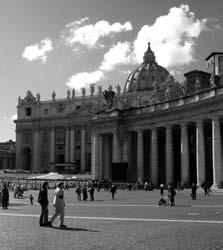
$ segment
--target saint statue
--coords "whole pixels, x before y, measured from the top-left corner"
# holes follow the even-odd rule
[[[86,93],[86,89],[83,87],[81,88],[82,94],[82,96],[85,97]]]
[[[52,96],[52,100],[54,101],[56,97],[56,95],[55,91],[53,91]]]
[[[69,89],[67,91],[67,99],[71,99],[70,98],[71,93]]]
[[[93,83],[94,84],[90,84],[90,95],[93,96],[94,94],[95,88],[95,84]]]

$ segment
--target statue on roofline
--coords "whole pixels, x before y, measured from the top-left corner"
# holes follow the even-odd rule
[[[102,96],[102,86],[98,86],[98,95],[101,96]]]
[[[121,91],[121,88],[119,84],[117,84],[116,87],[117,91],[117,95],[120,95]]]
[[[71,93],[69,89],[67,91],[67,99],[71,99],[70,98]]]
[[[108,105],[108,107],[110,110],[113,106],[115,93],[111,88],[109,90],[105,90],[103,93],[103,95]]]
[[[52,100],[55,101],[56,95],[55,91],[53,91],[52,96]]]
[[[84,98],[86,94],[86,90],[85,87],[83,87],[81,88],[82,94],[82,95]]]
[[[93,96],[95,91],[95,84],[93,83],[94,84],[90,84],[90,95]]]
[[[37,93],[36,98],[39,103],[40,100],[40,95],[41,94]]]
[[[72,98],[76,97],[75,96],[75,89],[73,87],[72,92]]]

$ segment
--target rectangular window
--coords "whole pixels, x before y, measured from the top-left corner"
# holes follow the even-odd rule
[[[32,112],[32,110],[29,106],[27,109],[26,107],[26,116],[31,116]]]
[[[57,111],[59,112],[57,113],[63,113],[64,109],[63,107],[59,107]]]
[[[49,111],[48,109],[44,109],[44,115],[46,115],[50,112]]]

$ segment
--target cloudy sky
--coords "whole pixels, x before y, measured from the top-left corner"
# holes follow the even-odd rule
[[[159,64],[167,68],[181,82],[184,73],[194,69],[206,70],[204,58],[213,51],[223,51],[223,0],[190,0],[186,1],[162,0],[47,0],[0,0],[0,30],[1,34],[0,47],[0,141],[6,141],[10,139],[15,139],[15,127],[12,119],[16,117],[16,109],[18,97],[24,98],[26,91],[30,90],[35,95],[39,92],[42,100],[51,99],[51,95],[54,90],[57,98],[65,98],[67,90],[74,88],[78,91],[83,86],[88,88],[90,83],[95,83],[96,87],[102,85],[104,89],[110,84],[116,85],[118,83],[123,87],[128,74],[141,62],[149,40]]]

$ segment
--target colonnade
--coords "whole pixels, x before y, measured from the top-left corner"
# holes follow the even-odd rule
[[[14,163],[15,163],[13,158],[9,157],[5,157],[3,156],[1,157],[0,158],[0,164],[1,162],[0,167],[0,169],[13,169],[14,167]]]
[[[65,135],[65,163],[75,163],[76,161],[76,142],[75,131],[75,127],[71,126],[71,127],[67,126],[66,128]],[[33,168],[34,170],[38,170],[39,166],[40,140],[40,131],[36,130],[35,129],[33,136],[34,140],[33,147]],[[81,130],[81,171],[85,173],[86,167],[86,130],[84,126]],[[55,127],[52,127],[50,131],[49,155],[49,162],[53,163],[56,161],[55,156],[56,156],[55,147],[56,142],[55,137]]]
[[[189,159],[190,155],[189,150],[188,131],[190,122],[183,122],[179,124],[169,124],[161,127],[166,129],[165,130],[165,183],[173,182],[174,171],[173,162],[174,158],[173,135],[173,126],[178,125],[180,128],[180,179],[181,184],[190,182],[190,163]],[[145,170],[144,155],[146,151],[144,147],[143,132],[149,129],[150,131],[150,152],[148,152],[150,155],[150,179],[154,184],[159,185],[158,181],[159,169],[158,164],[159,160],[158,151],[158,131],[159,127],[153,127],[148,128],[142,127],[134,130],[137,134],[137,148],[136,152],[137,162],[137,181],[142,182],[145,178]],[[213,185],[217,187],[221,187],[222,177],[222,152],[221,147],[222,143],[221,138],[221,130],[219,117],[214,117],[208,120],[211,120],[211,146],[213,181]],[[204,120],[193,121],[196,131],[195,137],[196,149],[196,179],[197,185],[200,185],[206,181],[207,174],[205,170],[205,155]],[[100,161],[100,133],[94,133],[92,136],[92,151],[91,149],[92,157],[92,170],[93,178],[100,179],[100,167],[103,167]],[[112,162],[121,162],[120,157],[120,147],[118,144],[118,138],[117,133],[113,131],[113,140]]]

